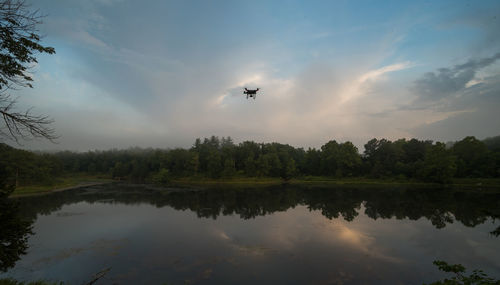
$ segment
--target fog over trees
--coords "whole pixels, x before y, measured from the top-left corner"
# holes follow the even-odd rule
[[[447,146],[443,143],[413,139],[401,139],[394,141],[383,139],[372,139],[365,144],[365,149],[362,154],[350,141],[341,143],[331,140],[319,148],[296,148],[287,144],[275,143],[258,143],[248,140],[235,145],[231,137],[213,137],[202,139],[197,139],[190,149],[149,149],[133,148],[122,150],[92,151],[81,153],[66,151],[51,153],[37,153],[15,149],[4,144],[0,144],[0,174],[3,182],[2,189],[12,189],[17,185],[29,185],[35,183],[51,184],[59,175],[77,173],[100,174],[108,175],[115,179],[142,182],[168,183],[172,178],[189,177],[201,177],[219,179],[238,177],[279,177],[285,180],[296,177],[319,176],[342,178],[348,177],[389,178],[426,182],[449,183],[453,178],[478,177],[487,178],[500,176],[500,140],[496,137],[481,141],[473,137],[468,137]]]

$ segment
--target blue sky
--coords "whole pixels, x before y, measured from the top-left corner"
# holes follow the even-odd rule
[[[318,147],[329,140],[352,141],[360,147],[371,138],[416,138],[444,141],[457,140],[471,134],[481,138],[500,134],[500,117],[497,113],[500,102],[500,18],[500,2],[496,1],[157,1],[101,0],[76,1],[39,0],[30,2],[46,16],[40,30],[45,36],[42,43],[56,48],[56,55],[40,55],[34,74],[34,89],[17,91],[21,107],[35,106],[35,112],[48,114],[55,119],[54,127],[60,136],[58,144],[41,141],[23,142],[25,148],[81,150],[133,147],[190,147],[195,138],[213,135],[230,136],[236,141],[279,142],[305,147]],[[243,87],[262,87],[256,100],[246,100],[242,93]]]

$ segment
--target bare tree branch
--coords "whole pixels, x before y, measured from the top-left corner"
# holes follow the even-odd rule
[[[0,135],[9,137],[19,143],[19,139],[27,140],[31,137],[36,138],[44,138],[54,142],[58,137],[50,126],[54,121],[47,116],[39,115],[33,115],[31,112],[31,108],[23,113],[16,112],[14,109],[16,102],[16,100],[9,97],[1,96],[0,94],[0,114],[4,120],[5,126],[2,131],[0,128]]]
[[[3,127],[0,126],[0,137],[12,139],[19,143],[20,139],[26,140],[32,138],[44,138],[53,142],[57,137],[54,131],[50,126],[54,121],[47,116],[41,115],[35,115],[31,113],[31,108],[24,113],[18,112],[14,108],[17,101],[11,98],[7,92],[18,87],[24,87],[33,88],[31,83],[33,80],[30,71],[37,61],[34,53],[46,53],[51,54],[55,53],[54,48],[40,45],[40,38],[36,27],[40,24],[43,17],[38,10],[34,10],[23,0],[4,0],[0,2],[0,114],[3,119]]]

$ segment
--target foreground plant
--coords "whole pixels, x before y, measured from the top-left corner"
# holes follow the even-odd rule
[[[482,270],[473,270],[472,273],[468,276],[465,275],[466,269],[463,265],[457,264],[451,265],[444,261],[437,260],[432,263],[437,266],[441,271],[453,273],[456,275],[450,279],[445,279],[442,281],[438,281],[428,284],[431,285],[441,285],[439,284],[448,285],[470,285],[479,284],[483,285],[492,284],[500,285],[500,280],[496,280],[492,278],[487,276]]]

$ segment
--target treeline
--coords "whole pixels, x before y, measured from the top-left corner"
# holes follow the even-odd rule
[[[15,187],[20,185],[43,184],[50,184],[54,182],[55,178],[63,171],[61,162],[56,156],[45,153],[36,153],[28,151],[16,149],[0,142],[0,197],[3,191],[4,192],[12,191]]]
[[[406,179],[430,182],[447,183],[456,177],[500,177],[500,136],[482,141],[472,137],[467,137],[458,142],[446,144],[438,142],[401,139],[394,141],[383,139],[373,139],[367,142],[363,154],[350,142],[339,143],[334,140],[328,142],[318,149],[314,148],[304,149],[278,143],[257,143],[249,140],[236,145],[231,138],[213,136],[202,140],[198,138],[190,149],[147,149],[133,148],[125,150],[93,151],[82,153],[64,151],[51,154],[30,152],[14,149],[4,144],[0,145],[0,180],[26,184],[34,182],[50,182],[55,176],[65,173],[107,174],[119,180],[168,182],[171,178],[193,176],[216,178],[226,178],[238,176],[257,177],[280,177],[286,180],[294,177],[309,176],[391,178]]]

